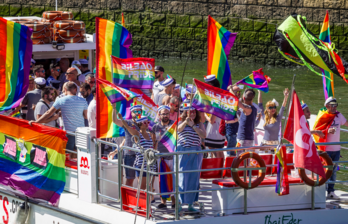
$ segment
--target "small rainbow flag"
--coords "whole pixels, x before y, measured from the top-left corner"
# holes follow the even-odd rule
[[[333,79],[334,79],[333,73],[331,73],[322,69],[321,70],[323,75],[322,78],[323,84],[323,88],[325,99],[326,99],[329,97],[334,97],[334,83]],[[331,40],[329,22],[329,14],[327,10],[321,30],[319,37],[320,40],[331,46]]]
[[[284,146],[278,146],[277,149],[276,155],[278,159],[278,161],[277,166],[278,164],[277,171],[277,179],[275,192],[280,196],[287,195],[289,194],[289,185],[287,168],[286,151],[286,147]]]
[[[20,104],[26,93],[29,85],[29,81],[30,63],[32,55],[32,39],[31,41],[32,30],[25,26],[5,19],[0,16],[0,33],[1,37],[0,52],[0,111],[3,111],[15,108]]]
[[[228,57],[230,53],[231,48],[232,48],[237,35],[237,33],[230,33],[227,29],[223,27],[217,22],[209,15],[208,18],[208,35],[207,39],[208,43],[208,53],[207,57],[208,65],[207,75],[214,74],[219,82],[221,89],[227,90],[227,87],[232,84],[231,74],[228,62]]]
[[[125,23],[124,14],[122,12],[122,26],[125,27]]]
[[[175,121],[172,125],[162,137],[159,142],[160,142],[167,148],[169,152],[174,152],[175,150],[177,139],[177,121]]]
[[[97,78],[105,80],[109,82],[113,82],[112,75],[112,65],[110,59],[111,55],[121,58],[132,58],[132,51],[128,48],[132,43],[132,37],[128,30],[121,25],[112,21],[96,17],[96,21],[96,70]],[[112,106],[103,92],[97,85],[97,120],[96,118],[97,125],[96,129],[97,129],[96,137],[101,138],[107,138],[124,136],[124,129],[118,126],[112,122]],[[125,118],[126,114],[127,101],[118,101],[116,104],[117,109]]]
[[[20,111],[18,111],[16,113],[12,113],[10,114],[11,117],[19,118],[20,117]],[[14,111],[15,112],[15,111]]]
[[[173,175],[171,174],[167,174],[161,175],[160,173],[159,177],[160,181],[160,192],[162,193],[169,192],[173,192]],[[163,157],[162,156],[160,163],[160,172],[172,172],[169,167],[165,161]],[[170,197],[170,195],[161,195],[162,198],[166,198],[165,199]]]
[[[107,97],[111,104],[124,100],[130,101],[132,99],[136,97],[138,97],[142,96],[131,91],[117,86],[105,80],[99,79],[97,79],[99,86]]]
[[[253,73],[251,74],[245,78],[237,82],[235,85],[241,84],[249,86],[249,87],[257,89],[267,93],[269,90],[268,83],[272,80],[268,76],[263,74],[262,68],[259,69],[259,70],[251,72]]]

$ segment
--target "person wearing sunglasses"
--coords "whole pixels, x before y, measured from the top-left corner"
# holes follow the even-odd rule
[[[142,106],[133,104],[130,108],[131,114],[132,119],[123,121],[119,118],[117,117],[118,113],[117,109],[116,108],[116,103],[115,103],[111,106],[113,106],[113,112],[112,117],[113,123],[114,123],[120,127],[124,127],[124,122],[126,122],[129,127],[138,131],[140,130],[139,127],[136,122],[137,117],[142,114]],[[135,152],[133,151],[128,150],[124,150],[123,153],[124,164],[128,166],[133,166],[135,159]],[[135,170],[129,169],[130,168],[125,168],[126,184],[128,186],[133,186],[134,178],[135,180]],[[124,146],[131,147],[133,146],[132,137],[133,135],[127,130],[129,129],[125,129],[125,142]]]
[[[178,96],[174,96],[172,97],[171,98],[169,103],[170,113],[170,120],[175,121],[178,119],[178,115],[179,109],[181,102],[181,98],[177,97]]]
[[[148,128],[149,126],[150,121],[148,120],[147,116],[142,116],[139,114],[135,121],[138,128],[139,129],[135,129],[129,126],[128,123],[123,118],[121,114],[117,114],[122,123],[124,128],[129,132],[131,136],[137,136],[139,140],[140,141],[135,140],[137,144],[136,148],[144,150],[151,149],[153,149],[154,143]],[[141,169],[142,165],[144,165],[144,171],[146,171],[147,164],[145,159],[144,161],[144,158],[143,153],[136,152],[135,155],[135,160],[133,166],[139,169]],[[140,182],[140,171],[136,170],[136,175],[138,179],[138,183],[140,183],[140,188],[144,190],[146,189],[146,172],[143,172],[142,178]],[[150,170],[154,172],[158,171],[157,170],[157,163],[154,163],[156,164],[150,166]],[[153,179],[152,186],[154,182],[154,177]]]
[[[44,78],[46,77],[45,70],[42,65],[36,65],[34,68],[34,72],[35,78],[41,78],[39,77]]]
[[[326,99],[324,104],[325,108],[321,109],[321,110],[325,109],[328,114],[325,119],[320,119],[324,117],[319,117],[316,122],[321,123],[320,127],[327,127],[323,131],[327,132],[326,137],[320,138],[320,142],[340,142],[340,126],[343,125],[348,127],[348,123],[346,118],[341,113],[337,111],[338,105],[336,98],[330,97]],[[333,161],[339,161],[340,157],[340,153],[341,147],[340,145],[325,145],[325,150],[329,156]],[[334,184],[328,184],[327,191],[327,199],[333,199],[337,200],[340,198],[334,192]],[[334,162],[333,173],[329,181],[336,181],[337,167],[337,163]]]
[[[87,75],[86,78],[85,82],[89,84],[92,89],[94,87],[96,82],[95,77],[93,73],[91,73]]]
[[[264,136],[261,145],[278,145],[279,143],[279,134],[280,126],[287,101],[289,95],[289,91],[287,87],[283,92],[284,97],[283,101],[282,106],[279,111],[279,115],[277,112],[277,107],[279,106],[278,102],[274,99],[266,103],[266,109],[263,108],[261,91],[259,91],[259,97],[258,95],[259,101],[259,106],[261,109],[261,115],[265,122],[264,125]],[[270,151],[273,152],[273,150]]]
[[[50,65],[50,70],[51,74],[47,79],[47,86],[49,86],[51,82],[51,80],[58,80],[59,75],[61,74],[61,70],[59,64],[57,63],[53,63],[51,64]]]
[[[163,105],[158,108],[159,122],[158,122],[153,126],[152,131],[152,137],[155,141],[155,148],[161,153],[168,153],[168,149],[160,142],[159,141],[169,128],[173,125],[174,121],[170,119],[170,107],[166,106],[167,105]],[[158,162],[156,163],[160,164],[161,160],[165,162],[172,172],[173,170],[173,156],[165,156],[167,157],[162,157],[156,161]],[[166,199],[161,197],[161,203],[156,207],[160,209],[164,208],[167,208],[166,202],[167,200]],[[172,201],[172,208],[176,207],[175,206],[175,197],[173,196],[171,197]]]
[[[34,113],[35,120],[37,120],[51,108],[55,99],[56,95],[56,94],[53,88],[51,87],[45,87],[41,92],[41,98],[38,103],[37,103],[35,108]],[[56,121],[59,117],[59,113],[55,113],[55,114],[42,121],[42,124],[45,125],[53,127],[56,127]]]
[[[158,93],[164,89],[164,87],[160,84],[166,79],[163,76],[165,70],[164,69],[162,66],[158,65],[159,66],[155,66],[155,79],[157,79],[158,80],[154,83],[152,91],[151,99],[154,100],[154,99]]]

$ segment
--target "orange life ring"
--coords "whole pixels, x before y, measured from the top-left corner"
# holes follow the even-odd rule
[[[253,152],[245,152],[240,155],[233,160],[231,168],[232,177],[235,183],[239,186],[246,189],[251,189],[256,187],[264,180],[266,173],[266,166],[264,161],[257,153]],[[242,180],[239,175],[238,172],[239,165],[246,159],[251,159],[256,160],[260,168],[265,168],[261,170],[260,170],[257,178],[251,182],[251,187],[249,187],[249,183]],[[249,179],[249,177],[246,178]]]
[[[69,38],[83,36],[85,34],[85,30],[57,30],[55,33],[56,35],[61,37],[64,38]]]
[[[49,30],[47,30],[43,32],[33,32],[31,38],[38,39],[47,37],[51,37],[51,31]]]
[[[51,23],[43,22],[33,22],[31,23],[25,23],[24,25],[32,29],[33,29],[34,32],[42,32],[47,29],[48,30],[49,30],[50,24]]]
[[[55,40],[59,43],[81,43],[86,42],[86,38],[84,36],[82,37],[66,38],[55,38]]]
[[[324,168],[325,170],[325,177],[320,177],[318,183],[318,185],[316,185],[317,181],[310,178],[306,175],[305,169],[301,169],[301,167],[298,172],[300,177],[303,181],[305,183],[310,186],[320,186],[324,184],[331,176],[333,172],[333,163],[331,159],[326,152],[318,152],[320,153],[319,156],[322,160],[323,165],[326,166],[332,166],[328,168]]]
[[[62,21],[56,21],[54,24],[54,28],[68,30],[80,30],[85,28],[85,23],[82,21],[65,20],[60,20]]]
[[[50,37],[47,37],[43,38],[36,38],[32,39],[33,45],[47,44],[51,43],[51,39]]]
[[[43,18],[51,20],[71,20],[73,19],[73,15],[72,12],[64,11],[45,11],[42,16]]]

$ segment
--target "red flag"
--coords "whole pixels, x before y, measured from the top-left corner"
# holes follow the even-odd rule
[[[295,90],[293,93],[293,99],[288,120],[284,134],[284,138],[293,143],[294,147],[294,153],[295,157],[294,159],[295,167],[307,169],[321,176],[325,177],[325,172],[317,151],[306,120],[299,100]]]

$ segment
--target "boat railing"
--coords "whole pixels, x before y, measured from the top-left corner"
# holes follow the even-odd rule
[[[146,218],[150,220],[150,195],[158,195],[156,196],[175,194],[175,220],[179,220],[179,194],[220,191],[227,190],[231,190],[228,188],[219,188],[183,191],[179,191],[179,173],[186,173],[199,172],[214,171],[229,170],[232,168],[225,168],[203,169],[179,171],[175,167],[179,167],[179,156],[187,154],[209,153],[222,152],[236,152],[241,150],[272,149],[276,148],[278,145],[272,145],[268,146],[240,147],[217,149],[210,149],[198,151],[185,151],[169,153],[155,153],[155,157],[159,158],[167,156],[173,156],[175,157],[174,171],[170,172],[160,172],[150,171],[148,165],[144,171],[146,174],[146,190],[139,190],[146,193]],[[97,147],[102,143],[118,148],[118,162],[107,161],[108,163],[117,164],[118,166],[118,183],[102,178],[98,177],[97,186],[97,202],[99,202],[98,197],[101,197],[112,201],[119,202],[121,205],[120,209],[122,212],[122,200],[121,187],[126,186],[137,191],[139,189],[122,184],[122,169],[126,168],[140,171],[140,169],[122,164],[123,150],[128,150],[142,153],[143,151],[139,149],[125,146],[119,148],[117,144],[95,139],[95,143]],[[150,191],[149,187],[150,179],[150,175],[163,175],[166,174],[174,174],[175,192],[164,192],[158,193]],[[104,181],[112,183],[118,186],[119,198],[112,198],[99,192],[99,181]],[[265,168],[247,168],[246,165],[242,169],[244,172],[244,181],[248,180],[246,176],[249,173],[248,179],[251,180],[253,172],[247,172],[253,170],[261,170]],[[240,187],[235,187],[232,189],[244,189],[244,214],[247,214],[247,194],[248,190]],[[329,143],[321,143],[315,144],[318,146],[337,145],[348,144],[348,142],[331,142]],[[312,202],[311,200],[312,209],[314,209],[314,195],[315,187],[312,187]],[[97,155],[97,176],[99,170],[101,159],[99,155]],[[342,180],[340,181],[329,181],[325,183],[343,183],[348,182],[348,180]],[[333,161],[334,164],[344,163],[348,163],[348,161]],[[287,147],[293,147],[293,144],[283,144]],[[291,166],[295,164],[289,162],[286,166]],[[257,187],[269,187],[272,185],[265,185]],[[292,185],[299,185],[304,183],[298,183],[296,184],[289,184]],[[267,167],[272,167],[277,165],[267,165]],[[328,168],[328,166],[324,166],[324,168]],[[317,181],[319,178],[317,174]]]
[[[65,166],[65,169],[68,177],[69,176],[70,178],[69,183],[70,183],[69,185],[67,184],[66,183],[64,191],[65,190],[69,192],[78,194],[78,170],[70,167]],[[67,149],[64,150],[68,153],[70,157],[70,154],[76,155],[75,157],[77,158],[78,151],[74,151]],[[66,131],[67,135],[73,136],[76,137],[76,133],[72,132]],[[75,179],[76,177],[76,182],[75,180],[73,184],[71,180],[73,176]],[[74,184],[75,182],[76,184],[76,188],[75,190]],[[76,167],[77,165],[77,160],[76,162]]]

